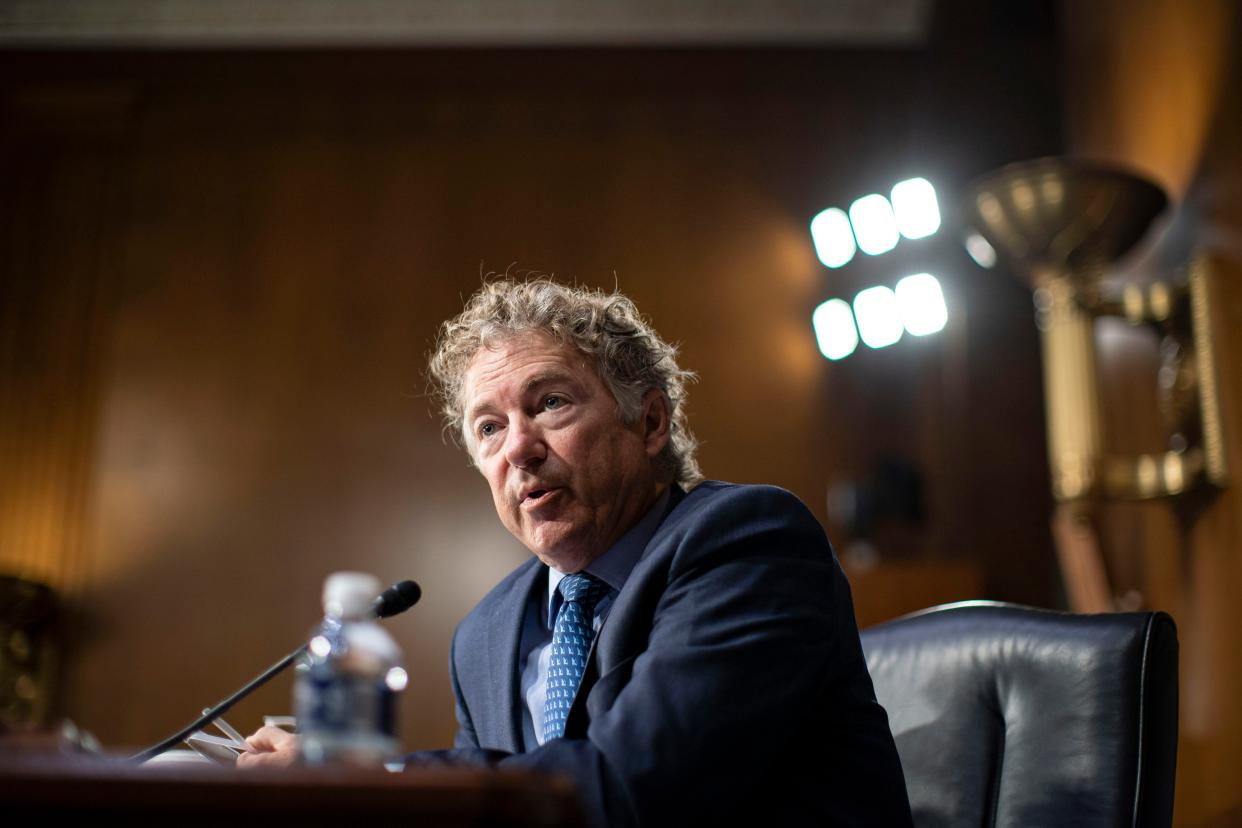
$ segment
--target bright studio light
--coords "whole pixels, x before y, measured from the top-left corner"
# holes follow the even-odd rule
[[[934,234],[940,227],[941,219],[934,187],[925,178],[913,178],[898,183],[893,188],[891,194],[892,207],[897,227],[901,235],[909,239],[923,238]]]
[[[891,205],[883,195],[871,194],[856,200],[849,209],[849,218],[860,249],[871,255],[879,255],[893,249],[897,244],[899,237],[896,221]]]
[[[851,354],[857,348],[858,336],[855,326],[853,314],[848,303],[840,299],[831,299],[818,306],[813,313],[812,321],[818,345],[824,356],[831,360],[839,360]]]
[[[937,279],[929,273],[920,273],[906,277],[899,281],[896,287],[896,298],[902,324],[908,333],[915,336],[923,336],[941,331],[947,323],[947,310],[941,286]]]
[[[849,219],[843,210],[836,208],[829,208],[819,213],[812,219],[810,230],[817,255],[823,264],[830,268],[838,268],[849,262],[854,256],[857,248]]]
[[[890,288],[881,286],[864,289],[854,299],[853,308],[859,332],[864,343],[875,350],[896,343],[903,335],[903,325],[896,296]]]

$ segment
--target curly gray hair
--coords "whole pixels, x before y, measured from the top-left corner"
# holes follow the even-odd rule
[[[694,455],[698,443],[686,425],[686,384],[696,378],[692,372],[681,369],[676,362],[676,347],[662,340],[628,297],[621,294],[561,285],[544,276],[524,281],[505,279],[488,282],[468,300],[461,314],[443,324],[429,363],[429,373],[448,426],[469,446],[465,430],[462,394],[465,374],[479,350],[506,338],[530,331],[542,331],[594,358],[599,375],[618,403],[618,415],[624,423],[633,424],[640,417],[642,397],[649,389],[663,391],[670,406],[670,440],[656,461],[662,478],[689,487],[703,479]]]

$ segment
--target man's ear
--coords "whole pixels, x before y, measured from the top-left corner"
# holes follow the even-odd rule
[[[654,458],[662,452],[670,440],[671,418],[671,406],[667,396],[661,389],[650,389],[643,395],[639,422],[648,457]]]

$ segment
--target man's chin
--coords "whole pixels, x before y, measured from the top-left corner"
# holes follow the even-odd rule
[[[529,546],[530,550],[545,564],[565,574],[570,574],[578,572],[585,568],[596,556],[580,546],[571,544]]]

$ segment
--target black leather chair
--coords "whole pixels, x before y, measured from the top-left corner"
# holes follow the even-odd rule
[[[903,765],[916,827],[950,826],[1167,826],[1171,823],[1176,759],[1178,646],[1174,621],[1165,613],[1071,614],[991,602],[968,602],[932,608],[863,631],[862,641],[879,701],[886,707]]]

